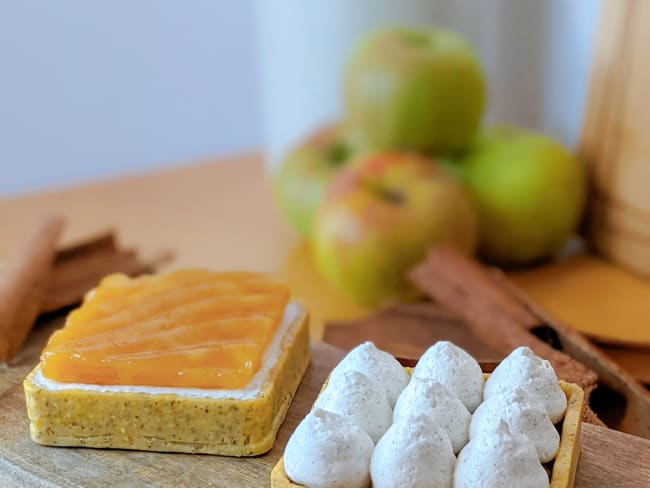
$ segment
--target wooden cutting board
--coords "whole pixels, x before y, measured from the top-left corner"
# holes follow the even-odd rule
[[[96,487],[179,486],[179,479],[184,486],[228,487],[259,487],[270,486],[270,471],[282,454],[288,438],[309,409],[328,373],[344,354],[342,350],[320,343],[313,344],[312,361],[278,436],[274,449],[264,456],[240,459],[205,455],[171,454],[132,451],[45,447],[33,443],[29,436],[24,397],[21,384],[23,378],[36,362],[44,342],[52,331],[61,325],[60,321],[54,320],[36,327],[13,368],[0,367],[0,481],[0,486],[43,487]],[[604,488],[621,487],[650,487],[650,441],[590,425],[584,425],[582,433],[582,454],[577,473],[576,487]]]

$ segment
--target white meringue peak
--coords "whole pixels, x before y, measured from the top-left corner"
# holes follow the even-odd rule
[[[543,463],[551,461],[555,456],[559,447],[560,436],[550,419],[544,406],[530,399],[522,389],[518,387],[511,391],[490,397],[479,406],[472,416],[470,428],[470,439],[483,435],[490,435],[497,431],[501,421],[505,422],[512,433],[524,435],[535,445],[539,460]]]
[[[374,446],[372,438],[352,420],[335,413],[329,412],[315,407],[300,423],[290,438],[285,449],[284,458],[285,471],[292,482],[312,488],[367,488],[369,484],[369,466]]]
[[[530,400],[538,402],[544,406],[551,420],[555,424],[561,420],[566,409],[567,403],[566,397],[559,385],[557,376],[552,366],[548,361],[536,356],[530,348],[523,346],[515,349],[502,361],[492,373],[485,384],[484,396],[486,400],[493,396],[510,392],[519,386]]]
[[[471,414],[482,401],[484,383],[482,371],[477,361],[465,351],[449,341],[439,341],[428,349],[420,358],[413,372],[412,378],[427,378],[436,380],[458,396]]]
[[[534,446],[527,437],[511,433],[506,423],[501,421],[493,433],[472,438],[459,454],[454,477],[454,488],[548,488],[549,484],[548,475],[538,459],[537,453]]]
[[[323,390],[313,406],[342,415],[355,421],[364,431],[368,433],[376,444],[391,424],[393,412],[384,393],[377,389],[376,383],[364,374],[353,370],[347,370],[330,378],[324,392]]]
[[[470,413],[458,397],[442,384],[435,380],[427,378],[419,377],[411,380],[398,398],[393,414],[393,421],[397,423],[400,419],[419,415],[426,415],[432,423],[440,427],[448,436],[451,442],[454,453],[458,453],[469,440],[469,428],[471,417]]]
[[[384,392],[387,398],[389,405],[393,407],[397,398],[409,381],[409,377],[405,370],[395,358],[387,352],[377,349],[372,342],[365,342],[351,350],[332,371],[330,374],[330,381],[335,380],[336,376],[348,370],[354,370],[363,373],[372,380],[380,391]]]
[[[454,467],[456,462],[448,436],[438,427],[431,423],[428,417],[420,415],[401,419],[394,423],[379,441],[372,456],[370,469],[373,488],[389,488],[400,487],[423,488],[452,488]]]

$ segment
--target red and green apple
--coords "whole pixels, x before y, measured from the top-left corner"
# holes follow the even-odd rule
[[[313,134],[290,151],[274,178],[274,184],[275,194],[280,206],[288,220],[301,236],[307,238],[311,236],[314,218],[317,210],[321,203],[326,186],[334,176],[342,167],[350,157],[351,147],[340,125],[325,127]]]
[[[404,276],[406,270],[423,258],[430,247],[436,245],[449,245],[467,253],[474,251],[477,240],[477,218],[472,201],[463,188],[448,174],[447,169],[418,154],[382,152],[362,155],[356,158],[333,179],[329,186],[315,222],[312,244],[313,255],[318,268],[328,280],[359,303],[372,306],[384,304],[412,295],[413,291]]]

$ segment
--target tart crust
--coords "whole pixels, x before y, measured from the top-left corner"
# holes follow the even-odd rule
[[[40,444],[55,446],[68,446],[214,454],[232,456],[255,456],[270,450],[309,362],[309,339],[308,314],[305,306],[293,301],[290,306],[300,307],[282,338],[279,351],[265,381],[257,394],[247,399],[196,397],[185,394],[101,391],[72,387],[68,389],[49,389],[34,380],[40,371],[40,364],[25,378],[24,386],[32,440]]]

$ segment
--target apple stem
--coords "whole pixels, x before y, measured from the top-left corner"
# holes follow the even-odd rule
[[[399,205],[403,204],[405,201],[404,195],[396,190],[391,189],[385,187],[378,183],[366,180],[362,182],[363,186],[370,191],[374,193],[384,200],[394,204]]]

